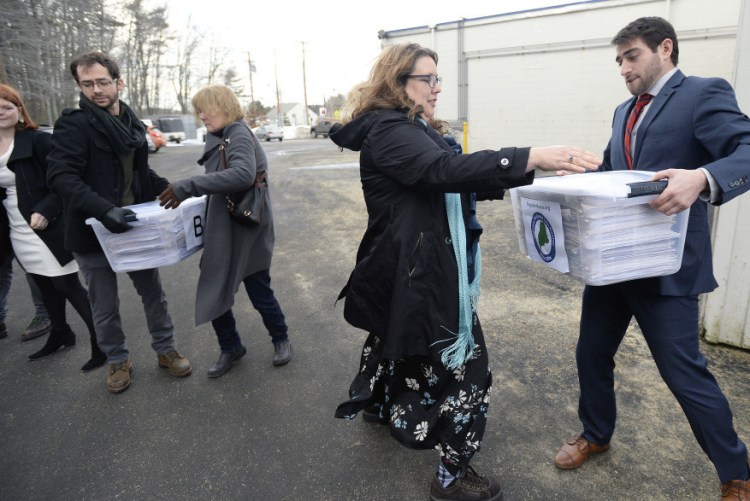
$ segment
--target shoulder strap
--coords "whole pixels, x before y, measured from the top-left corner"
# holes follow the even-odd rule
[[[226,155],[225,151],[226,147],[229,142],[228,134],[230,129],[240,122],[232,122],[225,127],[221,143],[219,147],[220,155],[220,170],[226,169],[228,165],[227,164]]]
[[[220,159],[220,170],[224,170],[228,167],[225,150],[226,146],[229,141],[227,137],[228,130],[234,125],[239,122],[234,122],[228,125],[225,128],[221,143],[219,147]],[[262,171],[256,172],[256,178],[254,184],[255,187],[259,187],[264,184],[267,184],[267,171]],[[251,129],[247,128],[253,138],[255,137]]]

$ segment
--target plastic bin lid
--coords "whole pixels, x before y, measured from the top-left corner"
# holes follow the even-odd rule
[[[597,172],[536,178],[532,185],[524,187],[520,191],[538,191],[553,192],[566,195],[614,198],[626,198],[630,192],[629,183],[646,181],[653,176],[653,172],[633,170],[635,171],[617,171]]]

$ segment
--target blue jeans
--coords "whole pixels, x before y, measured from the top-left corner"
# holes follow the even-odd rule
[[[13,273],[13,256],[7,256],[0,264],[0,323],[4,323],[7,316],[7,299],[11,288]],[[27,279],[31,292],[32,300],[35,306],[35,315],[44,318],[49,318],[41,296],[41,292],[28,274],[26,274]]]
[[[264,323],[274,344],[288,339],[288,330],[283,313],[270,286],[270,271],[266,269],[246,277],[243,282],[249,298],[253,306],[260,314]],[[225,353],[231,353],[242,349],[243,345],[236,328],[236,321],[231,308],[212,321],[218,340],[221,351]]]

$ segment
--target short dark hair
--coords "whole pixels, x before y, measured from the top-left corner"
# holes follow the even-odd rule
[[[95,64],[99,64],[105,67],[113,80],[119,80],[121,76],[119,66],[115,60],[109,56],[101,52],[88,52],[79,56],[70,63],[70,71],[77,83],[78,82],[77,67],[89,68]]]
[[[639,37],[655,53],[658,46],[667,38],[671,39],[673,47],[671,57],[672,63],[677,67],[679,54],[678,40],[673,26],[666,20],[660,17],[642,17],[630,23],[619,31],[616,36],[612,39],[611,43],[616,46],[633,40]]]

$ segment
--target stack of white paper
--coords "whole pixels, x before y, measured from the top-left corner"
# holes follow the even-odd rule
[[[125,272],[158,267],[176,263],[186,258],[202,248],[205,222],[205,197],[187,199],[176,209],[165,210],[156,201],[127,206],[136,213],[137,220],[130,223],[133,229],[123,233],[111,233],[97,220],[93,218],[86,219],[86,223],[92,226],[113,270],[117,272]]]

